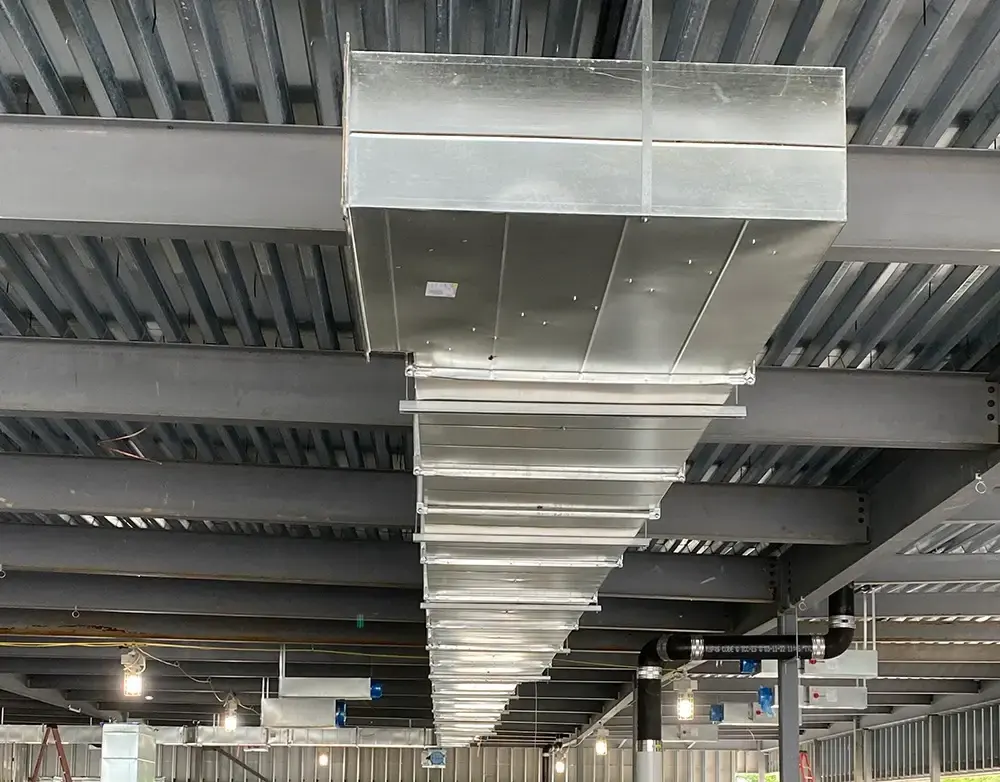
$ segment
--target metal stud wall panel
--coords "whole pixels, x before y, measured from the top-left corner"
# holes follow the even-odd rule
[[[273,782],[540,782],[541,756],[538,749],[495,747],[449,750],[445,769],[426,769],[421,766],[422,750],[401,748],[310,747],[275,747],[263,753],[246,752],[234,747],[223,747],[252,769]],[[185,746],[159,746],[156,779],[172,782],[255,782],[254,775],[211,749]],[[17,744],[0,744],[0,782],[26,782],[39,747]],[[101,749],[82,744],[66,746],[66,750],[74,780],[99,779]],[[41,778],[46,781],[60,774],[54,749],[50,744],[46,752]],[[319,765],[322,754],[328,757],[327,766]],[[726,782],[712,777],[705,782]]]
[[[723,750],[683,750],[669,749],[664,751],[662,782],[734,782],[738,773],[756,776],[758,768],[758,753],[751,751]],[[606,756],[597,756],[592,746],[585,746],[570,751],[566,757],[566,771],[564,780],[557,777],[556,782],[632,782],[632,748],[618,750],[611,748]]]
[[[1000,768],[1000,703],[992,703],[942,714],[905,721],[858,732],[848,732],[831,737],[803,743],[802,750],[810,752],[815,776],[825,782],[851,782],[862,763],[855,755],[863,740],[868,749],[864,764],[871,764],[871,780],[889,782],[906,779],[921,779],[930,777],[935,755],[940,758],[940,774],[945,775],[969,775],[994,772]],[[933,720],[940,723],[940,750],[935,753]],[[777,761],[776,753],[769,752],[767,758],[770,765]]]
[[[946,774],[991,771],[1000,768],[1000,704],[992,704],[975,708],[943,715],[942,719],[942,772]]]
[[[929,773],[929,733],[927,720],[922,719],[903,722],[879,728],[873,731],[873,741],[872,764],[873,780],[891,780],[926,777]]]
[[[855,735],[848,733],[825,740],[814,742],[813,765],[814,776],[824,782],[851,782],[854,778],[854,757]]]

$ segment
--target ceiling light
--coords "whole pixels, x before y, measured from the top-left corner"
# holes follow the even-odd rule
[[[673,688],[677,694],[676,705],[676,715],[679,721],[689,721],[694,718],[695,708],[694,692],[697,688],[697,683],[686,677],[674,681]]]
[[[223,708],[223,727],[226,732],[234,732],[238,726],[238,702],[233,694],[229,693],[225,700]]]
[[[608,742],[605,735],[598,735],[595,745],[595,752],[597,756],[606,756],[608,753]]]
[[[693,719],[695,711],[695,705],[694,696],[691,691],[678,692],[676,704],[676,715],[679,721],[689,721]]]
[[[143,689],[143,679],[142,674],[135,674],[125,673],[123,683],[123,692],[126,697],[137,697],[142,695]]]
[[[318,765],[321,767],[327,767],[329,764],[329,755],[326,753],[321,753],[318,757]]]
[[[146,666],[146,657],[138,647],[131,647],[121,655],[121,662],[123,669],[123,694],[127,697],[140,697],[143,692],[143,679],[142,675]]]
[[[154,697],[153,695],[149,694],[148,694],[144,696],[144,699],[147,701],[152,701]]]
[[[555,761],[555,772],[558,774],[563,774],[566,770],[566,762],[561,758]]]

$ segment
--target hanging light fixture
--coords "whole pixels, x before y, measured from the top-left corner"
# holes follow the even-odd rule
[[[141,697],[143,693],[143,673],[146,667],[146,657],[138,647],[133,646],[127,649],[120,657],[123,670],[123,693],[125,697],[134,698]]]
[[[566,769],[566,765],[565,760],[560,756],[555,762],[555,770],[556,774],[561,774],[565,773]]]
[[[223,727],[226,732],[234,732],[238,726],[238,703],[233,693],[229,693],[226,697],[223,707]]]
[[[598,734],[595,744],[595,752],[597,756],[606,756],[608,753],[608,741],[606,732],[602,730]]]
[[[683,721],[689,721],[693,719],[695,714],[695,706],[694,691],[696,688],[696,683],[687,678],[683,678],[674,682],[674,689],[677,693],[676,706],[676,715],[678,720]]]
[[[328,753],[324,752],[319,754],[318,759],[318,765],[321,767],[327,767],[329,764],[329,757]]]

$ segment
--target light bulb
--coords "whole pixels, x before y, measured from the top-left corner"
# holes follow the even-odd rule
[[[608,751],[608,744],[606,738],[600,737],[596,740],[595,747],[595,751],[596,755],[603,756],[607,755]]]
[[[676,712],[677,718],[682,721],[688,721],[693,719],[695,710],[695,704],[692,692],[683,692],[677,695]]]
[[[234,732],[238,725],[238,719],[237,714],[233,711],[229,711],[224,715],[223,724],[224,730],[227,732]]]
[[[327,767],[329,764],[329,755],[326,753],[321,753],[318,757],[318,765],[321,767]]]
[[[129,673],[125,672],[123,682],[123,692],[126,697],[138,697],[142,695],[143,691],[143,678],[141,673]]]
[[[563,774],[566,769],[566,765],[564,759],[558,759],[555,764],[555,770],[557,774]]]

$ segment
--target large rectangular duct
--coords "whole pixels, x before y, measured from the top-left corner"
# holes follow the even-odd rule
[[[598,610],[597,591],[673,483],[682,479],[688,455],[713,418],[744,415],[732,388],[751,381],[753,359],[846,220],[846,162],[843,75],[834,69],[656,63],[645,80],[641,63],[358,52],[349,55],[345,108],[345,209],[354,251],[358,305],[367,350],[409,352],[413,392],[400,409],[413,414],[419,523],[436,728],[442,745],[466,744],[491,733],[519,683],[542,678],[584,611]]]
[[[101,745],[104,758],[104,742],[109,734],[117,738],[134,731],[151,731],[155,745],[172,746],[184,745],[203,746],[260,747],[264,746],[425,748],[432,745],[433,737],[430,730],[411,728],[283,728],[279,729],[251,726],[240,726],[231,732],[220,726],[200,726],[168,727],[134,726],[126,728],[119,724],[100,726],[60,726],[60,737],[64,745]],[[0,743],[38,745],[42,743],[46,725],[0,725]],[[107,753],[108,759],[129,761],[138,757],[138,742],[123,739],[112,744]],[[148,764],[150,757],[148,741],[143,744],[143,757]],[[120,741],[126,741],[124,752]]]
[[[156,777],[156,742],[154,729],[144,724],[125,723],[123,724],[105,724],[101,729],[101,782],[154,782]]]

